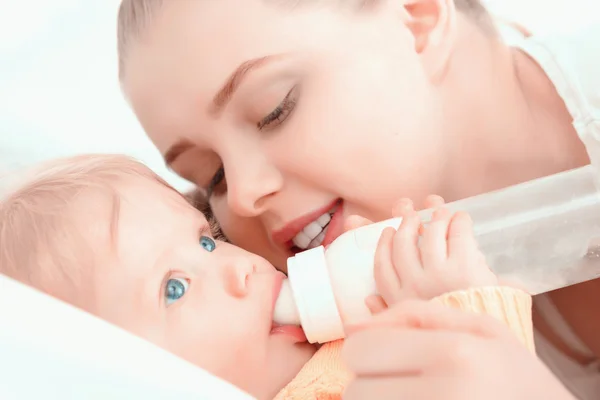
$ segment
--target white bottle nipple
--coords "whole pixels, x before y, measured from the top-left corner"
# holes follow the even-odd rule
[[[300,319],[290,284],[289,280],[285,279],[282,285],[280,293],[275,305],[273,318],[275,323],[283,325],[300,325]]]

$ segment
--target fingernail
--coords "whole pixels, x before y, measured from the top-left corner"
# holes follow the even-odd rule
[[[472,223],[473,222],[471,217],[469,213],[462,211],[460,211],[456,214],[459,215],[466,220],[464,221],[470,223]]]
[[[409,198],[405,198],[401,200],[401,203],[402,207],[412,207],[413,203],[412,200],[408,199]]]
[[[432,217],[436,219],[440,219],[444,217],[448,214],[449,211],[445,208],[439,208],[435,210],[432,216]]]

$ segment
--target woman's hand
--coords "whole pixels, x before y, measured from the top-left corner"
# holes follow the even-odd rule
[[[435,303],[411,300],[393,306],[360,325],[348,329],[349,336],[344,343],[344,359],[355,378],[347,388],[344,396],[344,400],[365,399],[433,399],[456,400],[529,400],[534,399],[575,400],[545,366],[520,343],[506,326],[489,316],[461,311]]]

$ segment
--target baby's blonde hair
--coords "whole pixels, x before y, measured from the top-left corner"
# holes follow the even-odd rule
[[[122,0],[118,14],[117,34],[118,44],[119,76],[123,80],[124,68],[127,54],[130,48],[132,42],[138,39],[140,34],[144,29],[155,13],[158,12],[164,0]],[[489,15],[485,7],[480,0],[454,0],[457,9],[473,18],[477,22],[484,27],[489,28]],[[296,5],[302,3],[321,1],[330,3],[335,2],[347,5],[361,6],[376,0],[264,0],[266,1],[282,3],[288,3]]]
[[[86,155],[55,160],[35,169],[32,178],[24,185],[0,201],[0,273],[21,281],[69,302],[76,303],[73,297],[80,286],[92,287],[84,284],[94,267],[95,244],[84,231],[97,228],[85,225],[80,219],[82,210],[105,213],[105,218],[100,214],[102,221],[97,221],[108,228],[107,238],[114,240],[120,205],[119,185],[127,178],[141,178],[159,183],[176,192],[171,186],[144,165],[128,157],[120,155]],[[107,210],[94,210],[97,202],[85,203],[92,198],[90,194],[105,195],[111,207]],[[72,294],[66,293],[63,288],[60,293],[53,293],[53,282],[70,283]]]

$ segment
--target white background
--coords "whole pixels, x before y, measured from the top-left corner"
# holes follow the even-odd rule
[[[144,161],[181,189],[186,185],[166,171],[158,154],[147,140],[121,95],[117,77],[116,42],[116,14],[120,0],[0,0],[0,175],[18,167],[52,157],[80,152],[121,152],[130,154]],[[537,34],[572,27],[595,20],[600,22],[600,2],[596,0],[487,0],[490,9],[499,15],[522,23]]]

